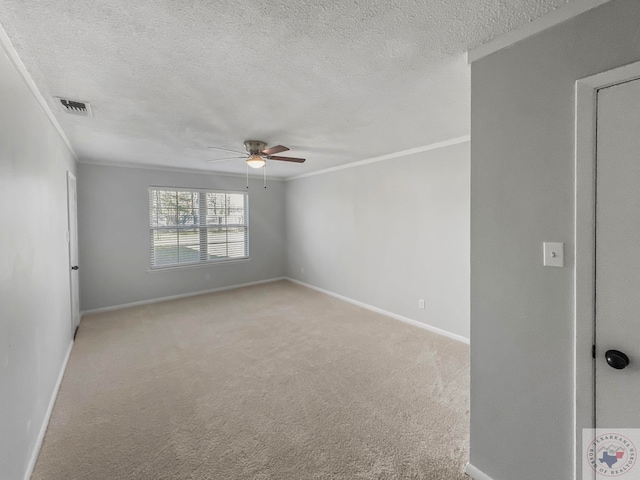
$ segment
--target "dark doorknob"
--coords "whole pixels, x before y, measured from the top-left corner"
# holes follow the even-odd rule
[[[623,369],[628,366],[630,362],[628,357],[622,352],[615,350],[608,350],[605,354],[606,361],[612,368],[619,369]]]
[[[79,268],[79,266],[75,265],[77,266],[73,266],[72,265],[71,270],[78,270]]]

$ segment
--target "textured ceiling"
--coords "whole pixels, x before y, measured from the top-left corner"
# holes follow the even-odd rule
[[[207,1],[203,0],[84,0],[0,0],[0,21],[34,81],[49,104],[82,161],[132,163],[243,173],[243,161],[207,163],[222,155],[205,147],[211,146],[242,150],[246,138],[290,146],[290,155],[307,157],[305,165],[269,162],[268,175],[286,177],[439,142],[469,133],[469,70],[463,52],[565,5],[569,0],[252,0]],[[92,103],[93,119],[65,114],[54,97],[58,95]]]

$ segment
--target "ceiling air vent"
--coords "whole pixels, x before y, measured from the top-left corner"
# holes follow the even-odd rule
[[[91,117],[92,115],[91,108],[89,103],[61,98],[59,99],[66,112],[72,114],[83,116]]]

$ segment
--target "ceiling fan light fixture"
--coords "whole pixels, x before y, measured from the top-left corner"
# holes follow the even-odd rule
[[[266,161],[263,157],[256,153],[254,153],[250,155],[250,156],[246,161],[249,167],[257,169],[260,168],[264,167],[266,163]]]

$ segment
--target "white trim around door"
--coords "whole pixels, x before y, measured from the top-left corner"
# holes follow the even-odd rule
[[[582,428],[595,427],[595,406],[594,361],[591,350],[595,340],[595,244],[596,222],[595,214],[596,196],[596,145],[597,91],[602,88],[640,78],[640,62],[637,62],[578,80],[575,86],[575,215],[574,346],[574,479],[582,479]]]

